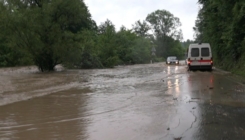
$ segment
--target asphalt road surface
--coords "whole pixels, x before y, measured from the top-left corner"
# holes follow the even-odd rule
[[[163,63],[127,66],[119,66],[113,69],[85,70],[62,70],[52,73],[39,73],[35,67],[10,68],[0,69],[0,140],[245,140],[245,93],[242,79],[224,71],[216,70],[211,72],[207,71],[187,71],[186,65],[170,65],[168,66]]]

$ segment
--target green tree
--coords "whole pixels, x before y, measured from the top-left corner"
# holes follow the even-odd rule
[[[113,67],[117,64],[118,64],[119,59],[117,53],[117,45],[115,41],[116,36],[116,32],[115,27],[111,21],[107,19],[107,20],[98,27],[98,34],[99,34],[98,38],[98,42],[99,50],[98,55],[101,61],[101,62],[104,67]]]
[[[242,64],[245,59],[244,52],[244,39],[245,33],[243,29],[245,20],[244,16],[245,12],[244,8],[245,6],[245,2],[241,0],[236,1],[230,0],[223,1],[219,0],[199,0],[200,5],[201,3],[201,8],[198,15],[194,29],[196,36],[196,40],[198,41],[211,43],[212,48],[215,60],[215,64],[221,66],[221,67],[229,70],[230,69],[238,68],[244,64]]]
[[[148,15],[146,18],[146,22],[147,21],[150,23],[155,34],[155,36],[159,36],[163,37],[167,36],[173,38],[177,40],[182,40],[183,36],[182,35],[182,30],[178,28],[180,28],[181,24],[180,20],[168,11],[166,10],[156,10],[156,11],[149,14]]]
[[[56,0],[7,0],[6,6],[10,7],[8,20],[10,24],[7,27],[12,33],[9,38],[10,46],[15,46],[16,49],[23,49],[28,51],[32,56],[34,62],[38,67],[42,71],[52,71],[57,64],[65,63],[69,63],[68,60],[75,60],[67,57],[73,57],[77,58],[77,55],[81,55],[82,47],[82,31],[88,29],[94,28],[94,23],[92,20],[88,10],[86,6],[82,0],[74,0],[70,1]],[[73,56],[69,54],[74,53]]]
[[[99,55],[100,50],[98,43],[98,37],[96,31],[92,30],[85,30],[87,31],[83,31],[82,37],[83,35],[82,41],[83,49],[81,55],[81,60],[75,62],[79,63],[75,65],[79,66],[81,68],[87,68],[85,69],[96,68],[102,68],[103,66],[103,65],[98,55]]]
[[[148,30],[149,31],[151,29],[150,25],[148,25],[146,21],[141,22],[139,19],[138,21],[136,21],[132,28],[133,28],[133,30],[138,36],[145,37],[149,36]]]
[[[150,40],[147,36],[149,35],[143,34],[138,34],[134,31],[130,30],[128,30],[124,27],[121,27],[120,31],[118,32],[117,33],[116,44],[118,45],[117,49],[117,53],[122,64],[130,64],[149,63],[150,61],[151,49],[151,45]]]
[[[180,42],[183,38],[182,31],[180,28],[181,24],[180,20],[168,11],[164,10],[155,10],[157,11],[151,13],[146,17],[146,21],[148,21],[149,22],[154,34],[153,41],[156,46],[156,52],[158,57],[162,57],[165,58],[170,55],[181,56],[183,56],[184,53]]]
[[[132,54],[131,51],[132,53],[132,48],[134,44],[135,39],[137,38],[136,34],[131,31],[132,30],[127,30],[123,25],[117,33],[116,36],[117,52],[117,54],[119,58],[119,64],[132,64],[133,62]]]
[[[10,43],[9,38],[10,35],[12,35],[12,32],[7,28],[10,23],[9,17],[11,17],[11,14],[10,7],[6,6],[6,3],[3,3],[3,1],[0,1],[0,31],[1,29],[0,38],[0,67],[6,67],[22,65],[27,65],[32,64],[31,56],[29,55],[27,51],[18,49],[10,45],[7,45]]]
[[[139,64],[145,63],[149,63],[151,59],[151,51],[152,45],[149,39],[144,38],[140,37],[136,39],[132,49],[132,59],[134,63]]]

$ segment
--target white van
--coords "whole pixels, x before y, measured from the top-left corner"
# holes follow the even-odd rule
[[[213,63],[212,54],[211,48],[209,43],[199,43],[197,44],[190,44],[188,49],[187,52],[187,62],[189,70],[198,69],[205,69],[212,70]]]

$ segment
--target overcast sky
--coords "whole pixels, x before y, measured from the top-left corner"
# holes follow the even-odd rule
[[[193,39],[193,33],[194,35],[193,29],[198,12],[199,6],[197,3],[198,0],[84,0],[93,18],[99,26],[103,22],[105,22],[108,18],[115,26],[118,31],[123,24],[127,29],[131,29],[133,24],[138,20],[144,21],[147,15],[157,10],[161,10],[163,9],[167,10],[173,14],[174,16],[179,18],[182,24],[182,28],[184,39],[185,40],[189,39]]]

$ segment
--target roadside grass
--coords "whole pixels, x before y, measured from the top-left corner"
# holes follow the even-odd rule
[[[237,78],[242,84],[245,84],[245,56],[243,59],[239,59],[241,60],[237,62],[233,62],[229,60],[228,62],[226,59],[225,63],[226,61],[225,65],[221,66],[223,65],[217,65],[216,67],[223,70],[230,72],[231,72],[231,74]]]
[[[238,80],[238,81],[244,85],[245,85],[245,67],[244,63],[240,63],[242,62],[238,63],[234,65],[233,66],[233,67],[228,68],[226,67],[218,66],[216,67],[226,71],[230,72],[232,76]]]

